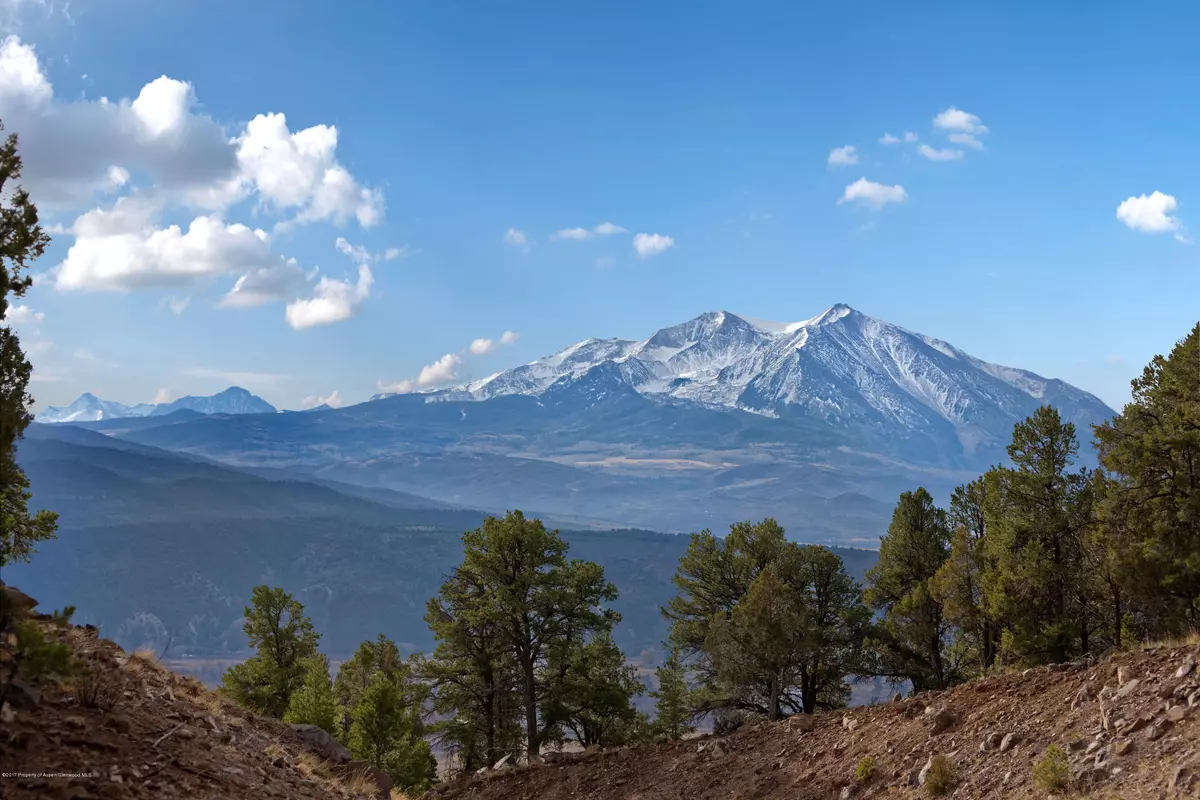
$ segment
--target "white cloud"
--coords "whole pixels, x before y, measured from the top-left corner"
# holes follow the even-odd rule
[[[285,302],[296,299],[303,294],[309,279],[294,259],[279,260],[276,263],[253,270],[239,277],[235,284],[219,301],[218,306],[233,308],[249,308],[273,302]]]
[[[277,212],[294,213],[296,222],[357,220],[364,228],[381,222],[385,205],[380,191],[363,186],[336,159],[338,132],[334,126],[318,125],[292,133],[283,114],[258,114],[238,134],[231,136],[222,125],[196,110],[198,103],[192,84],[163,75],[145,84],[135,98],[112,101],[107,98],[70,100],[56,98],[33,47],[9,36],[0,47],[0,116],[9,130],[21,134],[25,185],[43,208],[76,208],[91,201],[97,192],[111,192],[129,184],[134,174],[146,178],[155,191],[171,201],[216,212],[255,194],[261,206]]]
[[[153,223],[156,209],[132,197],[120,198],[111,210],[95,209],[79,217],[71,228],[76,240],[55,272],[55,287],[60,290],[130,291],[134,289],[188,285],[219,275],[273,266],[280,259],[271,252],[267,234],[237,223],[227,224],[216,215],[195,217],[185,232],[178,224],[158,229]]]
[[[861,178],[845,187],[843,195],[838,201],[838,205],[850,202],[857,202],[873,209],[878,210],[888,203],[897,203],[904,202],[909,197],[901,185],[888,186]]]
[[[190,305],[191,299],[189,295],[182,298],[177,298],[173,296],[169,296],[163,299],[163,303],[170,311],[176,315],[180,315]]]
[[[950,142],[964,146],[972,149],[983,150],[985,145],[973,134],[967,133],[950,133],[947,137]]]
[[[833,149],[829,155],[827,161],[830,166],[847,166],[857,164],[859,160],[855,145],[847,145],[842,147]]]
[[[637,233],[633,240],[633,248],[641,258],[651,257],[662,253],[676,245],[674,240],[671,236],[657,234]]]
[[[506,330],[500,338],[501,345],[510,345],[516,342],[520,338],[520,334],[512,331]]]
[[[1180,220],[1172,214],[1177,210],[1177,202],[1174,196],[1155,191],[1149,195],[1131,196],[1119,204],[1116,214],[1117,218],[1128,227],[1134,230],[1149,233],[1160,233],[1178,231],[1181,226]]]
[[[988,131],[987,126],[983,124],[979,116],[963,111],[951,106],[934,117],[933,122],[934,126],[941,130],[972,134],[982,134]]]
[[[51,351],[54,347],[53,341],[49,340],[36,340],[24,346],[27,356],[38,356],[43,355]]]
[[[607,221],[590,228],[578,227],[559,230],[549,236],[550,240],[583,240],[598,236],[605,236],[628,232],[627,229]]]
[[[338,391],[336,390],[325,396],[317,395],[306,396],[300,401],[301,408],[308,409],[327,405],[334,408],[340,407],[343,403]]]
[[[27,305],[19,304],[17,305],[10,305],[4,315],[3,322],[12,325],[19,325],[43,321],[45,316],[43,312],[35,312]]]
[[[1186,245],[1190,245],[1194,243],[1193,239],[1181,233],[1174,234],[1174,239],[1179,242]]]
[[[358,267],[358,277],[355,283],[321,276],[311,297],[290,302],[286,307],[285,316],[288,323],[296,330],[339,322],[354,316],[369,293],[374,279],[369,265],[363,264]]]
[[[527,243],[527,236],[523,231],[510,227],[506,232],[503,239],[506,244],[517,246],[525,246]]]
[[[944,148],[942,149],[934,148],[927,144],[921,144],[917,150],[926,158],[933,161],[954,161],[961,160],[965,154],[962,150],[953,148]]]
[[[919,138],[917,134],[913,132],[904,132],[904,143],[913,143],[917,142]]]
[[[887,132],[886,132],[878,139],[879,143],[890,145],[900,143],[901,139]]]
[[[495,344],[491,339],[483,338],[477,338],[471,342],[468,348],[471,354],[478,355],[484,355],[494,351]]]
[[[377,385],[381,392],[390,394],[395,393],[408,393],[416,390],[448,384],[458,379],[456,368],[460,365],[462,360],[460,356],[454,353],[447,353],[432,364],[423,367],[416,378],[390,383],[380,380]]]
[[[152,402],[155,404],[163,404],[171,402],[177,398],[177,394],[173,392],[167,387],[162,387],[157,392]]]

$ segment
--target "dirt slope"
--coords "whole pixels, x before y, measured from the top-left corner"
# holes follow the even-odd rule
[[[1053,743],[1069,754],[1073,796],[1132,799],[1199,796],[1200,672],[1194,665],[1200,654],[1197,646],[1160,647],[1115,655],[1100,662],[1061,665],[988,678],[948,690],[877,706],[747,727],[723,737],[600,752],[561,762],[487,773],[436,788],[427,797],[448,800],[564,800],[568,798],[623,800],[773,798],[805,799],[925,796],[920,773],[933,754],[944,754],[954,766],[955,784],[948,796],[959,798],[1044,798],[1051,793],[1034,782],[1032,766]],[[856,768],[866,756],[874,760],[873,776],[865,782],[855,780]]]
[[[217,799],[264,798],[368,798],[382,794],[375,775],[363,765],[348,763],[350,754],[321,732],[294,728],[270,719],[255,716],[205,690],[200,682],[171,673],[146,654],[127,655],[111,641],[98,638],[95,629],[72,627],[60,630],[46,623],[43,630],[71,644],[77,655],[92,666],[99,707],[54,681],[18,682],[0,709],[0,798],[7,800],[87,800],[91,798]],[[11,654],[9,641],[0,643],[0,668]]]

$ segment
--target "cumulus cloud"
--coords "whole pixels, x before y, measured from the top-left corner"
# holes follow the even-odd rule
[[[978,135],[986,133],[989,129],[982,122],[979,116],[961,110],[951,106],[934,117],[933,123],[936,128],[946,131]]]
[[[483,338],[477,338],[470,343],[468,350],[475,355],[484,355],[494,351],[495,344],[491,339]]]
[[[674,240],[671,236],[656,234],[639,233],[634,236],[632,246],[639,257],[646,258],[660,254],[676,245]]]
[[[172,402],[177,398],[177,394],[173,392],[167,387],[161,387],[157,392],[152,402],[155,404],[163,404]]]
[[[318,394],[304,397],[300,402],[301,408],[308,409],[326,405],[335,408],[342,406],[343,402],[338,391],[335,390],[329,394],[324,396]]]
[[[883,144],[890,145],[898,144],[902,142],[907,143],[913,143],[917,142],[919,138],[916,133],[905,131],[902,137],[897,137],[886,131],[878,141]]]
[[[845,187],[843,195],[838,201],[838,205],[850,202],[855,202],[878,211],[887,204],[904,202],[909,197],[901,185],[889,186],[861,178]]]
[[[827,163],[831,166],[846,166],[858,164],[859,158],[855,146],[851,145],[847,145],[842,147],[833,149],[828,156]]]
[[[250,308],[273,302],[285,302],[296,299],[303,294],[309,279],[294,259],[280,260],[276,263],[255,269],[239,277],[232,288],[220,299],[218,305],[229,308]]]
[[[36,312],[27,305],[21,304],[16,305],[10,305],[4,315],[3,322],[12,325],[19,325],[42,321],[45,316],[43,312]]]
[[[369,295],[374,279],[369,265],[363,264],[358,267],[358,277],[354,283],[322,276],[316,285],[312,297],[292,301],[286,306],[285,317],[288,323],[297,330],[339,322],[354,316]]]
[[[177,298],[173,296],[169,296],[163,299],[165,304],[174,315],[180,315],[190,305],[191,299],[189,295],[182,298]]]
[[[520,338],[520,334],[515,332],[506,330],[501,337],[500,341],[502,345],[509,345],[515,343]]]
[[[216,212],[255,194],[262,206],[278,212],[294,214],[297,222],[357,220],[365,228],[381,222],[385,203],[380,191],[363,186],[336,159],[337,129],[323,124],[292,133],[283,114],[259,114],[234,136],[209,116],[197,111],[198,102],[192,84],[163,75],[145,84],[135,98],[112,101],[107,98],[71,100],[56,98],[33,47],[10,35],[0,46],[0,115],[8,129],[22,135],[23,181],[42,207],[76,208],[93,200],[97,193],[109,193],[128,185],[134,175],[145,177],[154,191],[175,202]]]
[[[279,258],[272,254],[267,234],[238,223],[227,224],[216,214],[194,218],[185,230],[178,224],[159,229],[154,222],[157,209],[132,197],[118,199],[111,209],[96,209],[78,217],[71,229],[75,239],[62,263],[54,269],[55,287],[60,290],[126,291],[145,288],[189,285],[215,276],[273,266]]]
[[[549,236],[551,240],[583,240],[599,236],[605,236],[628,232],[626,228],[607,221],[590,228],[578,227],[559,230]]]
[[[972,149],[983,150],[985,145],[973,134],[969,133],[950,133],[947,137],[950,142],[964,146]]]
[[[344,238],[338,237],[335,242],[336,249],[349,257],[357,264],[366,264],[393,260],[413,255],[416,251],[406,245],[402,247],[392,247],[378,253],[372,252],[360,245],[353,245]]]
[[[934,148],[927,144],[921,144],[918,149],[922,156],[929,160],[936,161],[954,161],[961,160],[965,154],[962,150],[954,148]]]
[[[1176,197],[1157,191],[1149,195],[1131,196],[1119,204],[1116,213],[1117,219],[1133,230],[1153,234],[1179,231],[1182,222],[1173,214],[1177,208]],[[1177,238],[1183,237],[1180,233]]]
[[[523,231],[510,227],[506,232],[503,238],[504,243],[515,246],[525,246],[527,243],[527,235]]]
[[[436,361],[423,367],[416,378],[391,383],[380,380],[377,385],[381,392],[387,394],[408,393],[422,389],[432,388],[454,382],[458,379],[457,368],[462,362],[461,356],[454,353],[447,353]]]

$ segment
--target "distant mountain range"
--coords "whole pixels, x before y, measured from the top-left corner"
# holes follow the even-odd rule
[[[186,396],[168,403],[128,405],[101,399],[90,393],[83,394],[69,405],[64,407],[49,406],[35,420],[44,423],[93,422],[105,420],[169,415],[179,411],[193,411],[202,414],[245,414],[276,413],[276,408],[265,400],[240,387],[231,387],[213,396]]]
[[[60,513],[58,539],[42,543],[31,563],[6,565],[4,578],[26,590],[48,608],[76,605],[76,622],[99,625],[103,634],[130,649],[143,645],[178,656],[228,653],[245,647],[241,613],[254,586],[266,582],[294,593],[315,620],[326,652],[348,654],[362,640],[384,632],[412,650],[431,646],[423,605],[461,558],[461,533],[482,523],[484,511],[453,508],[425,497],[299,476],[280,470],[243,471],[67,425],[34,425],[19,444],[18,460],[31,479],[34,508],[50,508]],[[524,509],[563,530],[573,556],[600,562],[620,590],[618,640],[632,657],[666,639],[666,625],[657,608],[672,595],[671,576],[687,544],[687,538],[633,530],[571,530],[571,521]],[[876,556],[867,550],[841,550],[851,574],[861,576]]]
[[[242,469],[268,469],[377,490],[400,491],[472,508],[535,508],[592,525],[676,531],[723,529],[734,520],[776,516],[799,540],[876,546],[899,492],[923,485],[944,499],[953,486],[1004,460],[1013,425],[1045,402],[1056,406],[1088,443],[1090,427],[1115,413],[1095,396],[1055,379],[982,361],[947,343],[837,305],[802,323],[769,323],[719,310],[658,331],[644,340],[590,339],[533,362],[453,389],[381,397],[350,407],[305,413],[201,416],[191,412],[80,423],[128,441],[202,457]]]

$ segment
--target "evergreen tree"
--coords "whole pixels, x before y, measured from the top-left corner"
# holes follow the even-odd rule
[[[933,590],[934,578],[950,554],[950,535],[946,513],[935,505],[932,497],[923,487],[914,492],[905,492],[900,497],[886,536],[882,538],[878,561],[867,573],[866,602],[883,613],[883,621],[874,640],[881,656],[884,672],[888,677],[909,679],[916,691],[945,688],[959,676],[951,649],[954,642],[953,631],[943,612],[943,604]]]
[[[256,654],[246,661],[230,668],[224,673],[221,690],[237,702],[258,713],[280,719],[287,710],[292,696],[304,682],[307,671],[307,660],[315,656],[320,634],[315,631],[301,604],[281,589],[263,585],[254,588],[251,605],[245,607],[243,628]]]
[[[30,516],[27,503],[32,497],[27,476],[16,462],[16,444],[33,418],[29,410],[34,401],[28,390],[32,367],[23,350],[17,334],[6,320],[13,299],[23,297],[33,281],[25,271],[42,254],[50,239],[40,226],[37,209],[24,189],[10,184],[21,176],[21,165],[17,135],[11,134],[0,148],[0,244],[0,386],[0,566],[17,561],[28,561],[37,543],[54,537],[58,515],[45,510]]]
[[[986,516],[985,505],[987,494],[985,477],[955,488],[946,519],[953,533],[948,560],[939,568],[931,588],[936,599],[942,603],[946,621],[955,626],[977,661],[980,673],[985,673],[994,665],[999,645],[999,628],[989,615],[987,603],[983,593],[983,577],[988,568],[986,557]]]
[[[356,759],[366,761],[388,773],[394,783],[407,789],[425,789],[436,777],[436,762],[428,743],[424,738],[423,707],[424,687],[412,680],[410,671],[402,670],[390,677],[381,670],[375,672],[369,685],[360,695],[350,714],[349,748]]]
[[[563,653],[611,630],[620,615],[600,605],[616,599],[616,588],[604,578],[603,569],[596,563],[565,559],[567,546],[556,531],[547,531],[540,521],[527,519],[517,510],[502,518],[488,517],[480,528],[464,534],[464,559],[455,576],[464,584],[479,587],[480,598],[477,612],[495,626],[506,654],[511,655],[519,675],[518,686],[524,713],[524,736],[528,762],[538,761],[541,742],[555,731],[562,721],[554,718],[539,720],[539,710],[545,708],[550,682],[559,673],[548,665],[552,654]]]
[[[1021,663],[1063,662],[1077,653],[1088,653],[1092,624],[1089,591],[1092,585],[1084,557],[1085,540],[1092,521],[1091,477],[1086,470],[1070,472],[1079,450],[1073,423],[1064,423],[1056,409],[1045,405],[1014,428],[1013,442],[1007,450],[1014,468],[994,468],[988,477],[986,554],[989,568],[983,579],[989,615],[1004,622],[1004,648],[1011,659]]]
[[[350,711],[357,705],[362,693],[369,687],[377,674],[382,673],[389,679],[395,681],[408,668],[395,643],[383,634],[379,634],[376,640],[366,640],[361,643],[351,659],[341,664],[333,685],[334,702],[340,707],[340,722],[342,739],[348,736],[351,722]]]
[[[1200,322],[1165,356],[1156,356],[1132,384],[1132,399],[1114,419],[1095,428],[1101,463],[1107,473],[1098,514],[1107,532],[1107,541],[1117,562],[1128,606],[1148,635],[1162,637],[1200,629]]]
[[[671,622],[671,643],[693,662],[699,680],[697,710],[734,709],[771,716],[838,706],[849,697],[845,677],[863,670],[861,646],[870,612],[862,605],[860,588],[846,574],[840,558],[826,548],[788,543],[783,530],[772,518],[756,523],[737,523],[723,541],[707,531],[694,535],[675,575],[677,594],[662,611]]]
[[[460,757],[463,772],[470,773],[479,768],[492,766],[505,755],[519,752],[522,735],[520,675],[506,638],[491,610],[486,587],[472,582],[471,577],[460,570],[443,584],[437,596],[428,601],[425,619],[438,642],[432,658],[422,668],[434,691],[433,708],[443,719],[434,725],[443,744]]]
[[[339,711],[334,695],[330,675],[328,658],[321,654],[304,660],[305,676],[302,685],[291,696],[287,710],[282,717],[284,722],[296,724],[312,724],[332,734],[337,733],[337,724]]]
[[[666,660],[656,668],[657,690],[650,692],[650,696],[656,700],[656,714],[652,730],[657,736],[670,740],[678,740],[695,729],[690,723],[693,715],[686,667],[681,663],[677,649],[671,647]]]
[[[628,663],[624,655],[609,633],[602,631],[583,644],[569,642],[561,649],[551,653],[548,666],[551,677],[542,715],[544,721],[556,720],[584,747],[593,745],[606,746],[625,744],[638,738],[647,728],[647,720],[633,707],[633,699],[646,691],[638,677],[636,668]]]

